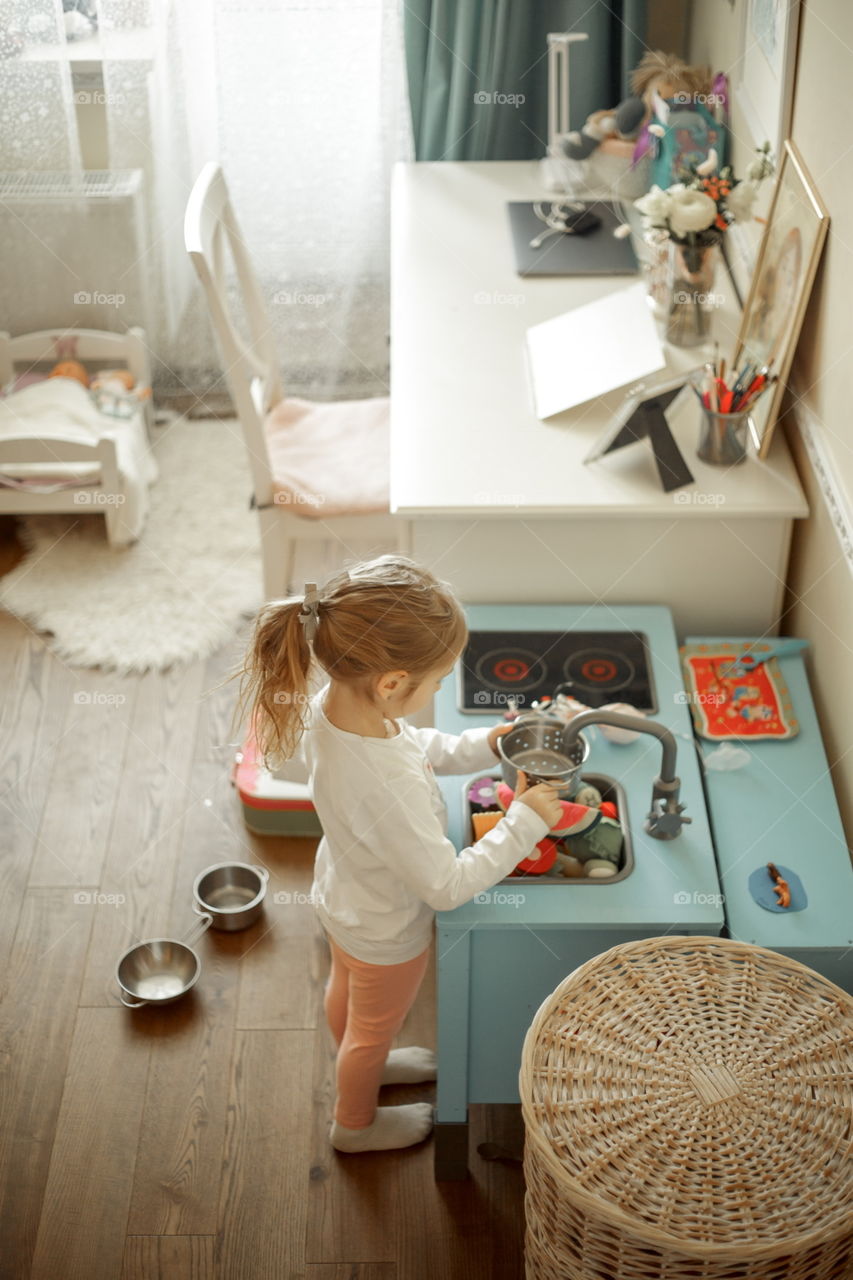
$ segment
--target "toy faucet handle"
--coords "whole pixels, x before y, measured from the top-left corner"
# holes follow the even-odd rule
[[[686,805],[678,804],[671,808],[653,808],[647,816],[646,831],[656,839],[674,839],[680,834],[683,825],[692,823],[692,818],[683,815]]]

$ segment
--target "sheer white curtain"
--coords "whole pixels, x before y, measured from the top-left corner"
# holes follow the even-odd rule
[[[194,281],[188,281],[181,226],[188,189],[205,159],[219,159],[266,299],[288,393],[323,398],[381,394],[387,389],[389,186],[392,161],[412,155],[398,0],[162,0],[149,6],[155,44],[147,82],[122,56],[119,24],[138,22],[144,0],[101,0],[101,11],[113,33],[105,39],[104,79],[111,162],[121,167],[146,167],[146,149],[155,172],[148,203],[162,287],[167,348],[159,352],[161,389],[205,391],[223,384],[203,300]]]
[[[61,0],[0,0],[0,172],[59,171],[74,175],[79,180],[81,162],[73,93]]]
[[[113,192],[127,192],[133,230],[108,242],[90,211],[60,227],[56,208],[19,207],[0,227],[0,249],[9,250],[11,229],[19,224],[14,254],[18,276],[0,292],[5,311],[0,322],[16,333],[27,327],[146,324],[155,365],[155,395],[226,390],[205,304],[183,247],[183,213],[193,181],[208,158],[221,162],[266,301],[288,393],[323,398],[382,394],[387,386],[389,187],[392,162],[412,155],[398,0],[96,0],[92,34],[64,45],[62,0],[0,0],[0,159],[7,187],[10,174],[48,170],[70,182],[82,163],[73,100],[102,109],[105,133],[98,164],[82,150],[86,170],[109,168]],[[69,301],[70,287],[126,300],[82,309]],[[25,279],[33,306],[11,315]],[[57,259],[70,271],[69,284],[56,285]]]

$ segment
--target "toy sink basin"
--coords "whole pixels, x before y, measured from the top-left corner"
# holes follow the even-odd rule
[[[604,887],[622,881],[630,875],[635,865],[630,829],[627,819],[627,797],[622,785],[610,776],[596,773],[584,773],[580,782],[592,784],[601,793],[602,799],[612,801],[616,805],[623,837],[622,865],[614,876],[603,878],[584,877],[575,879],[558,874],[519,874],[506,877],[499,882],[504,885],[532,884],[583,887],[591,886]],[[463,784],[462,797],[464,820],[463,830],[466,844],[472,844],[475,839],[471,819],[472,809],[467,797],[470,786],[479,779],[496,777],[495,771],[490,769],[467,779]]]

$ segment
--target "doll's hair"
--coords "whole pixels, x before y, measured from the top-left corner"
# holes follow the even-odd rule
[[[709,66],[695,66],[687,64],[678,56],[658,50],[646,52],[631,75],[631,88],[634,95],[643,98],[657,79],[664,78],[674,83],[678,92],[693,94],[709,92],[712,84],[712,72]]]
[[[260,610],[242,667],[236,674],[242,677],[235,719],[247,716],[260,752],[268,768],[292,757],[304,731],[311,681],[318,666],[333,679],[354,686],[368,702],[374,701],[373,679],[393,671],[406,671],[410,678],[402,696],[408,696],[427,673],[459,656],[468,636],[464,614],[450,587],[424,568],[404,557],[385,555],[338,572],[318,592],[316,631],[310,646],[300,616],[305,602],[300,596],[271,602]]]

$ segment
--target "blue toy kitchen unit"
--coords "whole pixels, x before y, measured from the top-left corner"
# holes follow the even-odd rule
[[[466,650],[456,685],[448,680],[436,698],[436,726],[450,733],[500,719],[510,691],[523,707],[561,683],[588,707],[623,701],[642,710],[676,735],[681,802],[690,821],[674,839],[656,839],[645,830],[654,782],[661,770],[661,744],[648,734],[626,745],[608,741],[600,731],[587,729],[591,749],[582,774],[600,787],[618,783],[630,870],[608,880],[551,878],[547,884],[510,878],[468,904],[437,916],[438,1072],[436,1128],[436,1177],[463,1177],[467,1168],[467,1113],[470,1104],[518,1102],[517,1082],[523,1038],[542,1000],[577,966],[617,943],[665,934],[720,935],[724,922],[722,899],[689,710],[684,699],[677,642],[669,610],[658,606],[483,606],[466,609],[474,650]],[[471,843],[465,788],[459,776],[439,779],[449,811],[449,836],[458,849]],[[545,653],[553,658],[549,673],[534,666],[530,659]],[[561,638],[575,634],[579,642],[566,653]],[[535,633],[528,650],[520,633]],[[470,687],[470,670],[484,678]]]
[[[591,745],[581,776],[616,804],[623,829],[623,865],[611,878],[510,877],[473,901],[437,918],[438,1064],[435,1165],[439,1179],[466,1176],[468,1105],[517,1102],[522,1040],[541,1003],[574,968],[617,943],[663,935],[726,935],[776,950],[811,967],[848,992],[853,992],[853,873],[802,655],[795,641],[776,659],[796,714],[797,734],[781,741],[749,739],[745,764],[730,772],[710,768],[717,742],[701,740],[706,769],[704,780],[670,611],[659,606],[471,606],[467,611],[472,638],[461,660],[456,687],[443,687],[436,700],[436,725],[448,733],[500,719],[511,695],[519,709],[559,690],[596,709],[618,701],[646,713],[675,738],[682,814],[649,823],[650,810],[661,816],[662,743],[650,735],[621,745],[593,727],[583,730]],[[458,849],[473,843],[469,781],[449,776],[440,780],[449,811],[449,835]],[[767,862],[791,878],[791,910],[779,910],[767,878]],[[759,657],[762,640],[715,638],[713,644],[749,648]],[[483,777],[501,774],[498,762]]]

